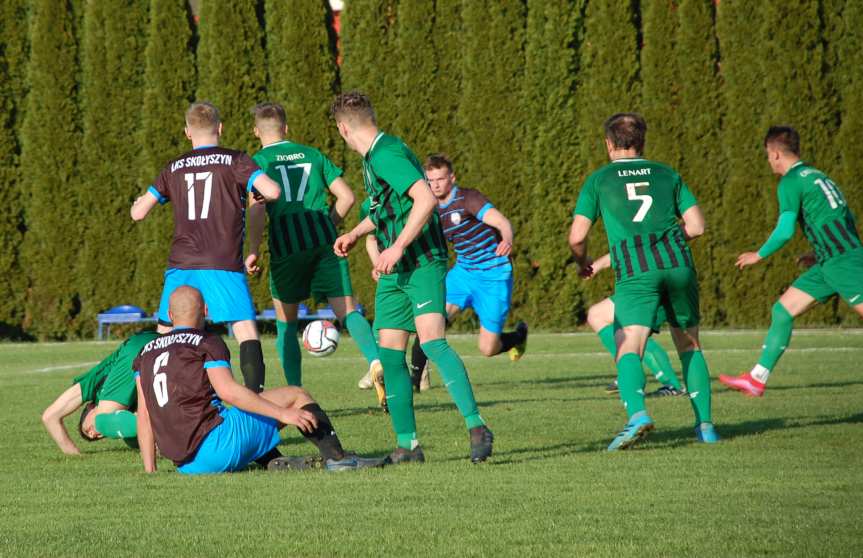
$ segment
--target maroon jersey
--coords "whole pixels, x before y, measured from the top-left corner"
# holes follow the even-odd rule
[[[160,453],[180,465],[194,457],[199,446],[209,432],[223,421],[219,414],[222,404],[209,381],[206,369],[219,366],[230,367],[230,352],[220,337],[198,329],[176,329],[170,333],[162,335],[146,344],[133,363],[135,374],[139,376],[146,406]]]
[[[168,264],[168,268],[187,269],[210,269],[243,271],[242,251],[246,197],[261,170],[248,155],[242,152],[217,146],[203,146],[186,153],[168,163],[148,191],[161,203],[174,202],[174,233]]]
[[[437,207],[443,232],[448,241],[452,243],[456,254],[456,264],[477,276],[486,279],[506,279],[511,276],[512,268],[509,257],[496,255],[495,251],[501,238],[497,230],[481,220],[486,212],[495,206],[482,194],[477,190],[455,186],[452,190],[449,201]]]

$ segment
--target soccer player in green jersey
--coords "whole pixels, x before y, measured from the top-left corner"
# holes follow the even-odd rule
[[[64,419],[85,405],[79,425],[79,433],[86,441],[95,441],[104,437],[134,440],[137,433],[135,415],[130,411],[136,408],[137,396],[132,363],[144,345],[158,336],[157,332],[145,331],[131,336],[113,352],[91,369],[73,379],[73,385],[64,391],[42,414],[43,425],[62,452],[71,455],[79,455],[80,451],[71,439],[63,423]]]
[[[369,364],[368,376],[378,387],[379,404],[385,404],[378,348],[368,322],[356,309],[347,260],[336,256],[331,248],[337,236],[335,226],[342,221],[354,204],[354,194],[342,176],[342,171],[317,149],[287,140],[288,129],[285,110],[276,103],[262,103],[252,110],[255,120],[254,134],[261,140],[262,148],[252,157],[265,173],[282,187],[282,197],[264,207],[260,204],[251,206],[248,211],[250,250],[245,262],[248,273],[258,272],[259,249],[267,213],[269,217],[270,285],[277,321],[277,349],[288,385],[301,386],[301,354],[297,336],[298,304],[312,296],[327,299],[340,322],[347,328]],[[332,209],[327,207],[327,191],[336,198]],[[360,388],[373,387],[362,378]]]
[[[787,126],[774,126],[769,128],[763,144],[773,173],[782,177],[778,185],[779,217],[775,229],[758,251],[740,254],[735,265],[740,269],[756,264],[781,249],[794,235],[798,221],[815,252],[800,258],[811,267],[793,282],[773,306],[771,322],[759,361],[750,371],[738,376],[719,375],[720,382],[753,397],[762,396],[769,376],[790,342],[794,318],[838,293],[859,315],[863,316],[863,249],[854,218],[838,185],[823,172],[800,160],[800,138],[796,130]]]
[[[709,372],[700,347],[698,334],[699,300],[697,277],[687,241],[704,233],[704,219],[694,197],[680,176],[669,166],[642,158],[647,125],[639,114],[618,112],[605,122],[605,141],[610,162],[589,176],[582,187],[575,210],[569,240],[580,274],[590,274],[591,259],[587,256],[587,239],[593,223],[601,217],[605,224],[615,277],[614,320],[619,389],[628,417],[625,427],[609,446],[609,451],[629,448],[652,429],[655,425],[645,409],[642,357],[659,305],[666,311],[673,339],[683,365],[683,373],[696,419],[695,433],[699,441],[712,443],[718,441],[712,422]]]
[[[430,189],[419,160],[400,139],[379,131],[371,101],[363,93],[351,92],[337,96],[330,109],[340,133],[348,147],[362,155],[365,187],[370,200],[369,215],[352,230],[335,241],[334,252],[345,257],[363,235],[375,233],[380,252],[374,268],[380,273],[375,298],[375,327],[379,333],[380,358],[383,365],[387,400],[398,446],[390,456],[390,462],[424,461],[424,455],[417,439],[411,379],[406,365],[405,350],[410,332],[417,331],[424,352],[437,367],[469,430],[472,462],[485,461],[492,453],[493,436],[480,415],[463,362],[445,340],[445,285],[447,250],[436,210],[437,201]]]

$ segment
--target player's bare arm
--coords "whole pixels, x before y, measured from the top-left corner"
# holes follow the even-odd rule
[[[248,208],[247,217],[249,251],[245,261],[246,270],[248,274],[258,274],[261,270],[259,263],[260,245],[262,241],[264,230],[266,226],[266,210],[263,204],[253,204]]]
[[[355,203],[355,196],[349,185],[342,177],[338,177],[329,185],[329,189],[336,199],[329,216],[335,225],[339,225],[347,215]]]
[[[139,449],[145,472],[149,473],[153,473],[157,471],[156,460],[156,451],[155,440],[143,390],[141,385],[140,376],[136,380],[136,386],[139,404],[137,415],[137,433]]]
[[[497,230],[501,236],[501,240],[496,249],[495,254],[499,256],[510,256],[512,249],[514,235],[511,223],[500,211],[495,208],[489,208],[483,216],[482,221]]]
[[[407,194],[414,202],[403,229],[392,245],[381,253],[374,268],[384,274],[389,274],[401,258],[406,247],[412,243],[420,233],[435,209],[437,202],[428,185],[424,179],[419,179],[407,190]]]
[[[575,215],[571,228],[569,236],[569,244],[579,271],[586,270],[591,267],[592,262],[587,254],[588,242],[588,236],[592,226],[592,221],[583,215]]]
[[[372,235],[366,235],[365,246],[366,250],[372,265],[371,275],[373,280],[376,282],[380,279],[380,273],[374,268],[380,253],[376,238]]]
[[[272,418],[283,424],[294,425],[304,432],[310,432],[318,426],[313,414],[301,409],[279,407],[275,404],[236,382],[233,377],[229,368],[223,367],[214,367],[207,369],[207,374],[211,384],[219,397],[225,402],[247,412],[253,413]]]
[[[338,237],[334,244],[334,253],[340,257],[346,257],[361,236],[367,235],[371,233],[377,228],[369,217],[367,217],[347,233]]]
[[[253,188],[264,200],[259,200],[257,196],[252,196],[250,203],[252,205],[260,203],[261,201],[268,202],[277,200],[281,194],[281,187],[273,180],[263,173],[257,177],[253,183]]]
[[[589,267],[584,269],[580,272],[580,276],[585,279],[591,279],[597,275],[600,272],[611,267],[611,258],[609,253],[606,254],[593,261]]]
[[[71,439],[63,423],[64,418],[76,411],[83,403],[80,384],[76,383],[63,392],[42,414],[42,422],[49,434],[64,454],[71,455],[80,455],[80,451]]]
[[[158,204],[158,200],[152,193],[148,191],[136,199],[131,208],[130,211],[131,218],[135,221],[140,221],[144,219],[154,207]]]
[[[684,236],[687,241],[697,238],[703,235],[706,229],[706,222],[703,213],[697,205],[694,205],[686,210],[682,215]]]

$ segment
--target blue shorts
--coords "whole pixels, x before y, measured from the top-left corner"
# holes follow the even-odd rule
[[[255,320],[256,315],[245,273],[223,270],[187,270],[170,268],[164,273],[165,281],[158,314],[159,322],[170,326],[171,321],[168,315],[169,297],[178,286],[186,285],[194,287],[201,292],[208,309],[208,317],[215,323]]]
[[[486,279],[475,275],[456,264],[446,275],[446,304],[458,306],[461,311],[469,307],[473,308],[479,319],[481,326],[489,332],[501,334],[510,308],[512,287],[512,275],[501,279]]]
[[[279,444],[280,438],[277,420],[246,412],[236,408],[224,408],[219,412],[224,421],[206,435],[192,460],[178,467],[179,472],[186,474],[209,474],[231,472],[241,470],[260,457],[266,454]]]

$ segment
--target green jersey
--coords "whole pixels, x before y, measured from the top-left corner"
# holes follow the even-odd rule
[[[344,172],[318,150],[312,147],[288,141],[281,141],[266,146],[254,155],[253,159],[267,175],[281,186],[282,194],[279,199],[266,205],[269,218],[269,248],[272,259],[280,259],[290,255],[315,249],[325,244],[332,245],[336,237],[336,230],[330,218],[327,203],[327,191],[332,182]]]
[[[155,331],[142,331],[131,336],[125,341],[112,353],[87,372],[73,379],[73,384],[80,384],[83,401],[97,403],[102,400],[108,400],[118,402],[130,408],[134,407],[136,392],[136,388],[132,363],[146,344],[159,336]]]
[[[696,204],[696,200],[678,173],[666,165],[657,162],[639,159],[618,159],[601,168],[589,176],[582,187],[574,213],[595,221],[600,215],[605,223],[612,264],[617,280],[626,279],[644,272],[682,267],[694,268],[692,257],[678,220],[685,211]]]
[[[425,178],[421,164],[408,147],[399,139],[381,132],[375,138],[363,161],[365,188],[370,200],[369,216],[377,227],[375,233],[380,251],[384,250],[393,244],[403,229],[414,202],[406,192],[417,181]],[[394,271],[403,272],[436,261],[447,261],[447,249],[437,212],[433,211],[417,238],[408,246]]]
[[[778,187],[779,213],[791,212],[795,213],[803,231],[813,248],[818,261],[822,262],[851,250],[862,247],[856,227],[856,222],[838,186],[820,170],[797,161],[781,179]]]

